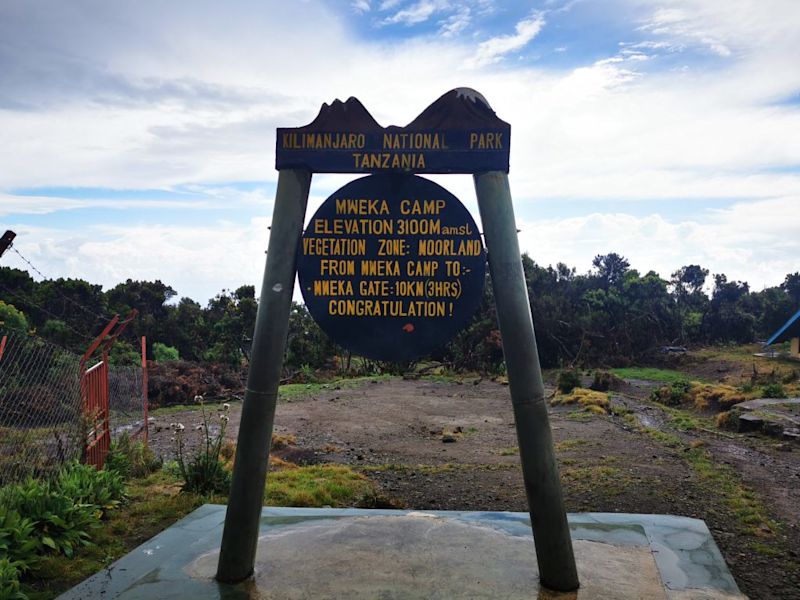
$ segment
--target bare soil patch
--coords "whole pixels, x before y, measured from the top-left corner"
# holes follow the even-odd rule
[[[551,407],[550,416],[568,511],[666,513],[705,519],[743,592],[753,598],[800,598],[800,446],[790,452],[778,450],[773,439],[707,430],[679,431],[669,413],[646,399],[653,386],[647,382],[631,382],[618,392],[612,393],[612,414],[606,416],[577,412],[575,406]],[[507,386],[476,378],[459,381],[407,380],[397,378],[337,389],[317,389],[278,405],[275,432],[295,435],[297,442],[290,458],[296,462],[332,462],[358,467],[373,480],[384,495],[409,508],[455,510],[527,510],[518,456],[512,410]],[[710,465],[761,502],[774,525],[774,532],[745,521],[718,479],[711,478],[689,459],[706,449]],[[159,422],[183,421],[188,430],[200,422],[197,410],[160,417]],[[153,446],[169,459],[171,448],[169,429],[153,434]],[[232,405],[226,438],[237,439],[240,404]]]

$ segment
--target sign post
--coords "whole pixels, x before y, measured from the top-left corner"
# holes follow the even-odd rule
[[[401,360],[429,352],[446,338],[437,326],[450,336],[466,323],[480,300],[485,255],[471,217],[460,215],[456,198],[432,182],[410,175],[422,173],[473,173],[484,233],[506,363],[541,583],[554,590],[571,591],[579,586],[546,407],[543,384],[508,182],[510,126],[498,118],[480,93],[462,87],[442,96],[405,127],[381,127],[356,98],[323,106],[314,122],[301,128],[278,129],[276,167],[280,172],[266,267],[257,318],[230,495],[216,579],[225,582],[239,582],[253,573],[273,423],[297,260],[300,256],[300,281],[311,314],[333,338],[363,354]],[[346,184],[325,202],[299,245],[312,172],[382,174]],[[404,230],[412,220],[418,231]],[[338,323],[348,334],[340,337]]]
[[[507,173],[494,171],[475,175],[474,180],[489,258],[489,265],[508,376],[524,481],[534,538],[541,582],[546,587],[561,591],[577,590],[579,584],[547,411],[544,388],[527,289],[525,282]]]
[[[312,173],[302,169],[288,169],[280,172],[272,221],[266,264],[255,325],[247,383],[242,410],[233,477],[223,533],[217,575],[219,581],[232,583],[244,580],[253,573],[271,439],[296,271],[296,251],[302,231]]]

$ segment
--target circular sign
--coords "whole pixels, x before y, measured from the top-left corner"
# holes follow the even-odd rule
[[[439,347],[466,326],[481,301],[484,282],[486,255],[474,220],[460,201],[444,188],[429,180],[414,175],[374,175],[352,181],[332,194],[313,216],[303,236],[298,258],[299,281],[306,305],[313,318],[335,342],[359,355],[379,360],[408,360],[425,355]]]

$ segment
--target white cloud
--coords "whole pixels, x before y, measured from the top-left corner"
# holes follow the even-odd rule
[[[351,6],[356,13],[362,14],[370,11],[371,8],[369,0],[352,0]]]
[[[413,25],[427,21],[433,14],[447,7],[447,4],[437,0],[420,0],[410,6],[399,11],[381,21],[382,25],[397,24]]]
[[[665,278],[682,266],[697,263],[714,273],[724,273],[731,279],[748,281],[755,290],[781,283],[786,274],[797,270],[796,257],[800,249],[796,234],[800,227],[800,211],[795,210],[800,198],[796,196],[749,203],[739,203],[728,208],[699,214],[697,219],[676,221],[657,214],[641,217],[618,213],[612,214],[599,212],[580,217],[534,221],[519,221],[521,248],[540,264],[546,265],[564,262],[582,272],[589,271],[594,255],[616,252],[628,258],[632,266],[643,273],[652,269]]]
[[[469,7],[462,7],[461,9],[451,15],[446,19],[441,22],[441,26],[439,31],[439,35],[444,38],[450,38],[454,37],[466,29],[470,24],[472,22],[471,11]]]
[[[627,253],[638,268],[667,271],[687,262],[702,262],[737,279],[778,284],[786,271],[796,271],[797,245],[769,223],[795,224],[787,215],[800,197],[800,135],[800,108],[778,103],[799,90],[800,14],[791,2],[673,0],[662,4],[678,12],[659,14],[650,2],[631,1],[661,29],[642,42],[619,46],[619,53],[569,69],[493,62],[526,46],[544,26],[535,15],[517,25],[514,33],[476,45],[464,36],[367,41],[359,39],[340,16],[318,3],[244,2],[240,11],[205,0],[190,11],[185,3],[133,3],[111,9],[96,1],[92,20],[69,3],[51,2],[48,11],[16,11],[0,9],[0,175],[0,213],[21,233],[16,243],[34,246],[49,275],[80,276],[113,285],[120,277],[158,277],[203,300],[224,286],[259,282],[265,239],[252,220],[268,218],[271,199],[266,191],[243,192],[215,184],[236,181],[274,182],[274,128],[310,123],[322,102],[356,95],[383,125],[408,123],[439,95],[453,87],[470,86],[484,93],[500,117],[512,123],[510,180],[519,214],[532,214],[539,201],[567,203],[574,199],[597,202],[595,216],[522,225],[544,236],[529,247],[533,256],[566,261],[586,270],[593,254],[615,250]],[[229,203],[230,211],[244,211],[251,223],[230,244],[238,253],[222,273],[216,244],[204,249],[198,240],[210,239],[217,224],[194,228],[165,221],[147,202],[129,201],[132,226],[98,225],[90,236],[103,234],[97,256],[82,252],[79,262],[66,262],[73,250],[88,247],[89,234],[71,226],[33,229],[20,216],[88,206],[89,200],[19,196],[8,190],[45,186],[173,189],[200,186],[210,208]],[[709,199],[739,203],[736,210],[679,223],[669,219],[669,203],[675,199],[703,201]],[[604,213],[606,200],[638,201],[644,199],[664,201],[664,212],[653,219]],[[691,63],[691,55],[714,39],[732,52],[710,66]],[[474,208],[469,177],[435,178]],[[346,181],[348,176],[315,176],[312,191],[321,198]],[[678,53],[688,61],[686,70],[659,71],[659,53]],[[648,248],[649,235],[662,235],[671,256]],[[123,248],[146,230],[134,261]],[[761,237],[755,241],[741,223],[757,222]],[[567,227],[580,227],[581,237],[563,235]],[[111,198],[103,207],[124,205]],[[244,244],[253,235],[259,248]],[[225,225],[222,238],[237,228]],[[210,263],[207,273],[195,265]],[[168,240],[167,230],[181,230]],[[579,50],[569,44],[571,59]]]
[[[165,194],[166,199],[120,199],[116,198],[96,199],[67,198],[55,196],[33,195],[19,195],[0,193],[0,217],[14,215],[42,215],[61,211],[88,208],[111,208],[119,210],[128,210],[133,209],[144,210],[189,209],[193,210],[218,209],[224,206],[222,202],[216,203],[212,201],[203,199],[179,200],[174,199]]]
[[[545,23],[542,13],[535,13],[530,17],[518,22],[515,27],[515,33],[491,38],[479,44],[476,52],[468,64],[472,67],[480,67],[499,62],[507,54],[523,48],[538,35]]]

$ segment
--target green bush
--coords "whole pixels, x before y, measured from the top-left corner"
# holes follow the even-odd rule
[[[21,574],[31,568],[38,562],[37,544],[34,534],[34,524],[30,519],[24,518],[16,511],[0,504],[0,560],[8,560],[13,567]]]
[[[691,383],[687,380],[680,380],[670,383],[669,385],[663,386],[653,391],[650,396],[651,400],[664,404],[672,406],[681,404],[690,400],[689,394],[691,387]]]
[[[570,393],[574,388],[582,386],[579,372],[576,370],[565,370],[558,373],[557,386],[559,391],[565,394]]]
[[[762,389],[762,397],[767,398],[786,398],[787,396],[786,392],[782,384],[778,383],[770,383],[772,384],[765,385]]]
[[[20,570],[14,563],[7,558],[0,557],[0,600],[27,600],[27,596],[20,591],[20,586],[19,582]]]
[[[617,390],[625,384],[624,380],[618,377],[613,373],[606,371],[595,371],[594,373],[593,380],[589,388],[596,391],[602,391]]]
[[[117,507],[124,497],[125,489],[122,475],[114,471],[98,471],[95,467],[74,462],[64,467],[59,473],[56,483],[57,489],[76,504],[90,505],[104,512]]]
[[[161,468],[162,463],[144,442],[134,442],[126,432],[112,443],[104,465],[104,469],[118,473],[126,478],[131,477],[142,478]]]
[[[21,483],[8,486],[0,490],[0,504],[10,510],[16,512],[23,518],[29,519],[33,523],[34,529],[32,533],[37,553],[51,551],[71,557],[80,545],[89,545],[89,531],[99,525],[99,512],[94,505],[76,503],[50,482],[29,479]]]
[[[159,342],[155,342],[152,346],[152,356],[154,361],[159,362],[180,360],[179,351],[175,348]]]

